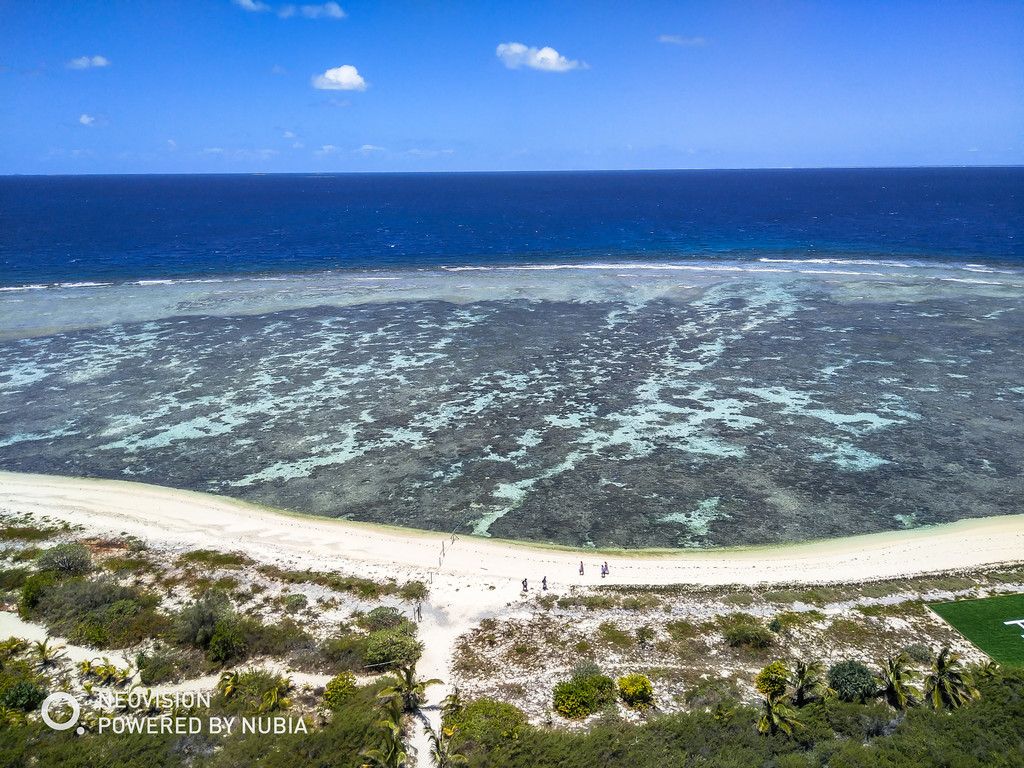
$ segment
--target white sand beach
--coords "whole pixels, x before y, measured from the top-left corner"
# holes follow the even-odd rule
[[[538,583],[546,575],[552,588],[574,585],[620,584],[643,585],[684,583],[706,585],[788,583],[797,584],[851,582],[896,578],[940,571],[971,569],[1024,559],[1024,514],[960,521],[946,525],[781,546],[665,553],[593,552],[533,546],[461,536],[454,541],[442,534],[384,527],[281,512],[226,498],[130,482],[0,472],[0,503],[11,512],[42,515],[80,525],[90,532],[126,533],[177,548],[207,548],[244,551],[266,560],[284,560],[317,569],[338,568],[375,577],[430,578],[435,595],[447,582],[498,587],[504,596],[510,584],[518,590],[522,577]],[[610,574],[602,580],[599,565],[607,560]],[[581,558],[586,569],[583,577],[578,574]]]

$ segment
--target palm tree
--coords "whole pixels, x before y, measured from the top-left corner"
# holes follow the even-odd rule
[[[814,697],[823,697],[832,691],[825,682],[825,670],[823,662],[819,661],[806,662],[802,661],[796,661],[789,683],[794,687],[794,701],[797,707],[802,707]]]
[[[0,643],[0,656],[7,657],[14,657],[20,654],[28,648],[28,641],[22,638],[12,636]]]
[[[442,700],[441,707],[442,723],[455,717],[461,714],[463,707],[458,687],[454,686],[451,693]]]
[[[960,662],[961,654],[951,653],[949,646],[945,646],[933,660],[931,673],[925,677],[925,697],[934,708],[943,708],[956,709],[981,695],[970,683],[969,678]]]
[[[794,727],[803,727],[802,723],[795,719],[796,712],[789,704],[785,695],[773,698],[765,698],[763,702],[762,714],[757,724],[759,732],[775,734],[780,731],[790,735]]]
[[[451,768],[455,766],[467,764],[468,759],[463,755],[453,751],[452,742],[457,729],[442,727],[439,735],[429,724],[423,729],[428,738],[430,746],[430,757],[434,768]]]
[[[415,669],[412,665],[401,669],[400,673],[395,676],[393,685],[384,688],[378,694],[378,698],[385,701],[398,697],[402,700],[404,712],[411,713],[418,710],[427,687],[437,684],[444,684],[440,679],[432,679],[424,681],[417,680],[415,676]]]
[[[369,768],[376,765],[380,768],[402,768],[407,765],[409,760],[402,741],[403,729],[402,722],[403,712],[398,697],[382,700],[382,716],[374,725],[379,731],[381,742],[378,748],[364,750],[359,754],[372,762],[362,767]]]
[[[232,698],[234,694],[238,692],[239,686],[239,674],[237,670],[232,672],[224,672],[220,677],[217,687],[218,691],[227,699]]]
[[[882,664],[881,674],[874,678],[890,705],[899,710],[904,710],[917,703],[920,692],[911,685],[910,681],[917,677],[917,673],[909,668],[910,659],[907,653],[903,652],[897,656],[888,658]]]
[[[60,651],[66,647],[62,645],[50,645],[48,637],[42,641],[38,641],[34,643],[33,653],[37,656],[40,668],[44,668],[56,662],[60,655]]]
[[[291,703],[289,699],[285,697],[292,687],[292,682],[290,677],[279,677],[275,683],[262,695],[262,704],[258,707],[257,712],[261,713],[266,712],[271,712],[277,709],[287,709]]]

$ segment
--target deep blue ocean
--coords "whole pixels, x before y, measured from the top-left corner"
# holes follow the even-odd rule
[[[0,187],[0,286],[15,286],[379,269],[633,261],[650,263],[764,258],[782,254],[787,258],[850,257],[1018,265],[1024,264],[1024,168],[894,169],[415,174],[1,177]]]

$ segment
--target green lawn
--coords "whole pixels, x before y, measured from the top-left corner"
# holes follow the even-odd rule
[[[1003,623],[1012,620],[1024,620],[1024,594],[1018,594],[963,601],[930,604],[930,608],[994,660],[1011,666],[1024,666],[1024,626]]]

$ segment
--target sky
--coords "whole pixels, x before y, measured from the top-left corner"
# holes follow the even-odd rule
[[[0,0],[0,174],[482,171],[1024,164],[1024,2],[721,0],[689,2],[381,0],[377,2],[280,2],[276,0]]]

